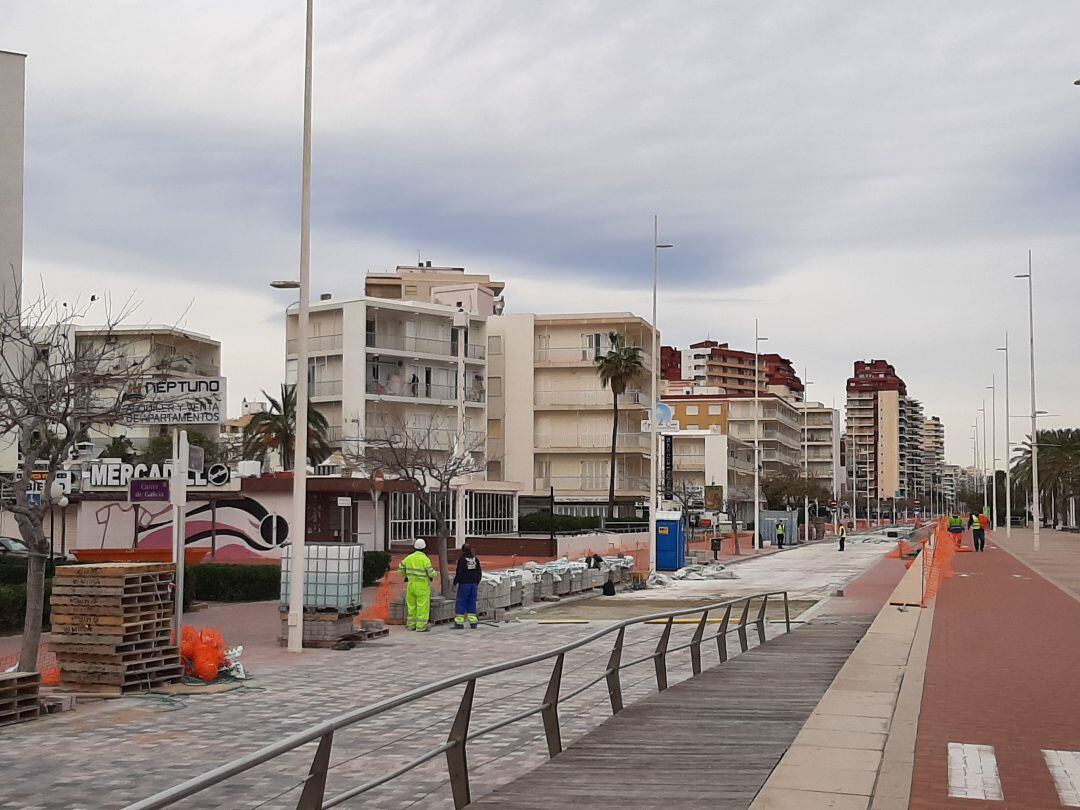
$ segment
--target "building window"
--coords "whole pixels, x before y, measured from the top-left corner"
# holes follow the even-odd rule
[[[708,406],[708,415],[722,415],[722,405],[717,404],[713,404]]]
[[[699,407],[696,405],[686,405],[685,411],[687,416],[695,416],[699,414]]]
[[[488,337],[488,353],[491,355],[501,355],[503,351],[502,346],[502,335],[492,335]]]
[[[700,429],[698,424],[689,424],[685,426],[685,429],[690,430],[696,430]]]
[[[492,397],[503,397],[503,378],[499,377],[489,377],[488,381],[489,387],[488,395]]]

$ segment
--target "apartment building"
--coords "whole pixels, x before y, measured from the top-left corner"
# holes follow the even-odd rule
[[[22,278],[23,248],[24,107],[25,55],[0,51],[0,119],[4,122],[0,129],[0,313],[19,306],[18,293]],[[0,473],[9,473],[16,470],[18,458],[15,436],[0,437]]]
[[[903,495],[910,499],[920,499],[926,494],[925,480],[926,470],[923,451],[923,431],[925,416],[922,401],[908,396],[902,403],[901,438],[901,464],[903,472]]]
[[[213,424],[184,424],[184,429],[191,433],[200,433],[215,440],[220,434],[226,402],[225,380],[221,376],[221,343],[207,335],[166,325],[153,324],[144,326],[81,327],[74,330],[75,347],[78,352],[80,345],[95,345],[94,352],[104,352],[120,370],[133,364],[142,364],[150,381],[176,380],[196,383],[216,389],[206,394],[207,405],[220,413],[221,419]],[[91,441],[98,446],[106,444],[114,437],[125,436],[137,450],[144,450],[151,439],[170,431],[176,425],[166,422],[151,424],[128,424],[119,423],[91,425],[88,431]],[[108,348],[100,346],[104,341]]]
[[[718,427],[711,429],[682,429],[672,432],[672,477],[675,494],[685,497],[689,496],[704,503],[704,487],[721,487],[720,507],[722,511],[735,510],[741,522],[752,518],[753,502],[753,445],[729,436]],[[660,454],[660,470],[664,473],[664,454]]]
[[[818,480],[835,497],[840,496],[844,474],[842,462],[840,415],[838,410],[826,406],[819,402],[799,402],[797,406],[803,417],[804,447],[806,451],[803,468],[809,478]]]
[[[327,419],[331,445],[355,452],[367,437],[383,437],[392,431],[404,429],[426,434],[434,449],[449,450],[458,434],[467,436],[470,447],[482,444],[486,403],[486,339],[485,316],[442,304],[368,297],[338,300],[327,296],[310,306],[307,373],[311,405]],[[291,311],[286,318],[286,381],[292,385],[297,378],[298,315]]]
[[[718,387],[703,387],[688,383],[669,383],[661,401],[673,408],[673,415],[682,429],[705,429],[723,432],[737,440],[753,445],[755,400],[752,395],[733,396],[725,393]],[[791,401],[774,393],[764,393],[757,398],[759,439],[763,474],[778,473],[785,469],[801,470],[802,460],[802,413]]]
[[[932,486],[935,492],[940,491],[942,475],[945,464],[945,427],[938,416],[932,416],[924,420],[922,434],[922,447],[924,471],[924,489],[928,494]]]
[[[869,489],[873,498],[891,498],[903,485],[903,471],[901,465],[901,400],[907,397],[906,384],[896,373],[892,365],[883,360],[855,361],[853,376],[847,380],[847,432],[851,442],[851,464],[861,489],[869,483]]]
[[[953,511],[956,507],[956,498],[960,483],[962,473],[959,465],[943,464],[940,482],[940,491],[947,511]]]
[[[447,305],[486,317],[503,311],[504,283],[492,280],[488,275],[468,273],[464,267],[433,267],[431,261],[413,266],[398,265],[392,273],[368,273],[365,280],[365,296],[372,297]]]
[[[727,343],[707,340],[692,344],[683,350],[668,346],[661,348],[661,367],[664,380],[679,381],[700,387],[719,388],[730,395],[753,394],[755,390],[772,392],[790,399],[802,400],[804,387],[790,360],[774,353],[762,354],[755,357],[754,353],[731,349]]]
[[[609,333],[619,333],[627,345],[640,347],[646,373],[620,396],[616,448],[616,491],[618,515],[633,515],[637,504],[648,498],[649,435],[641,431],[642,421],[648,418],[650,400],[649,377],[654,371],[654,359],[649,351],[652,331],[648,321],[630,313],[584,313],[547,315],[517,314],[488,318],[488,382],[490,398],[487,415],[489,479],[523,482],[522,506],[545,505],[553,489],[557,511],[568,514],[603,515],[608,495],[612,425],[612,393],[601,386],[595,362],[610,348]]]

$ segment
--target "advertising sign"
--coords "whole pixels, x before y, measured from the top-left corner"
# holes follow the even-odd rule
[[[83,489],[92,491],[128,489],[130,481],[141,479],[167,479],[172,477],[172,462],[161,464],[134,464],[114,462],[92,464],[83,474]],[[193,489],[234,491],[239,489],[239,479],[233,477],[228,466],[221,463],[215,463],[207,466],[205,472],[188,470],[188,487]]]
[[[154,502],[168,502],[170,498],[170,483],[168,478],[134,478],[129,481],[129,502],[133,503]]]
[[[664,479],[663,477],[663,497],[669,499],[673,498],[673,469],[674,465],[673,456],[673,436],[666,433],[663,437]]]
[[[705,511],[714,512],[720,512],[723,508],[723,485],[706,485],[704,488],[704,507]]]
[[[134,383],[126,394],[121,419],[125,424],[174,425],[217,424],[225,421],[226,387],[225,379],[220,377],[195,377],[189,378],[147,379]]]

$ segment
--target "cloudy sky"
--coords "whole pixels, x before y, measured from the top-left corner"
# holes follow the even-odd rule
[[[750,349],[756,316],[771,349],[810,369],[811,397],[841,404],[854,359],[886,357],[947,429],[949,459],[970,464],[972,423],[994,372],[1003,379],[1000,346],[1008,329],[1013,347],[1013,409],[1028,408],[1026,286],[1013,278],[1034,254],[1040,406],[1054,414],[1047,426],[1080,423],[1080,339],[1077,335],[1080,178],[1079,6],[1073,3],[917,2],[890,5],[829,2],[375,2],[316,0],[314,99],[313,293],[359,294],[364,273],[424,258],[504,278],[510,311],[627,310],[649,314],[653,213],[675,249],[664,253],[660,324],[665,342],[682,346],[707,336]],[[27,53],[26,275],[60,296],[136,293],[141,321],[181,323],[220,339],[233,404],[278,384],[283,366],[282,310],[290,298],[267,288],[270,279],[295,276],[297,263],[304,8],[303,0],[66,2],[7,0],[0,7],[0,49]]]

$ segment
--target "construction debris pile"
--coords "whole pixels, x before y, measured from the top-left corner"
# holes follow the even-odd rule
[[[51,594],[52,628],[50,648],[57,656],[62,685],[78,691],[117,694],[145,691],[180,681],[182,673],[179,651],[172,637],[174,567],[167,563],[105,563],[93,565],[70,565],[57,568]]]
[[[722,564],[713,562],[703,565],[688,565],[669,574],[655,573],[648,578],[647,583],[650,587],[669,587],[677,581],[730,580],[738,578],[737,574]]]

